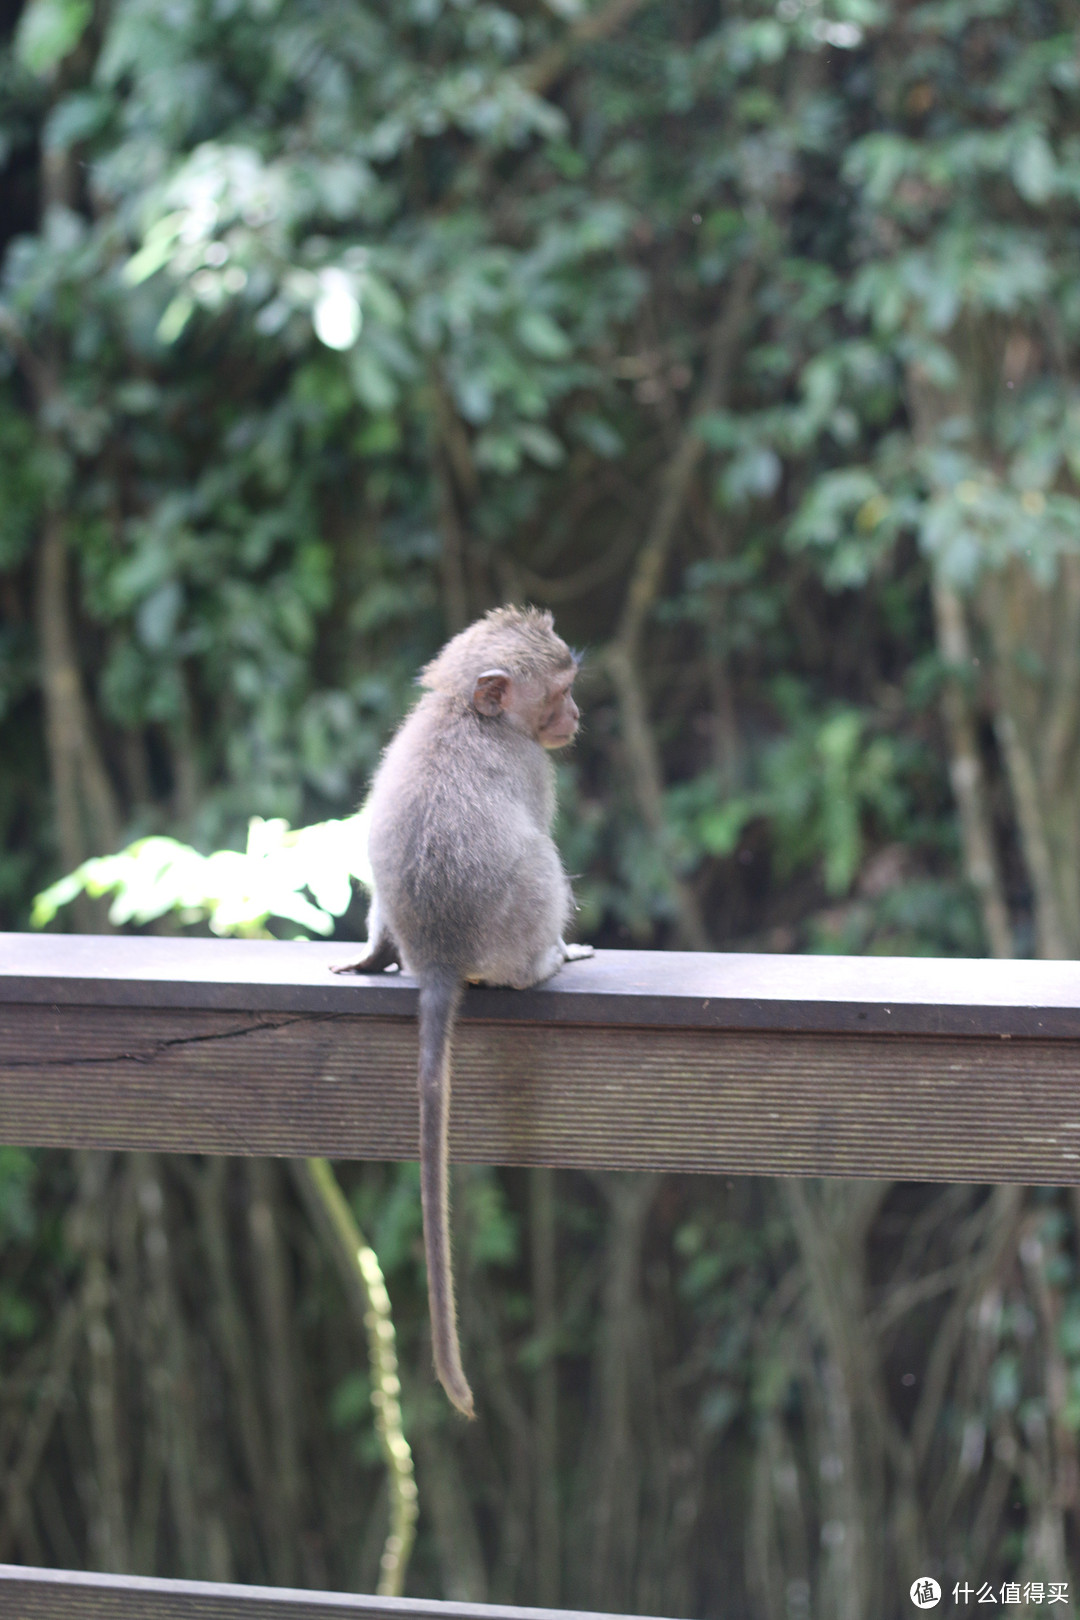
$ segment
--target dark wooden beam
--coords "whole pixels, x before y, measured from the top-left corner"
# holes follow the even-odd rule
[[[0,1565],[0,1614],[15,1620],[609,1620],[577,1612],[429,1600],[395,1599],[309,1591],[70,1572]]]
[[[461,1161],[608,1168],[1062,1183],[1080,1181],[1080,965],[1072,963],[603,952],[530,992],[469,990],[456,1040],[451,1151]],[[414,984],[402,975],[340,979],[327,971],[347,946],[125,937],[0,935],[0,1142],[44,1145],[401,1159],[416,1155]]]

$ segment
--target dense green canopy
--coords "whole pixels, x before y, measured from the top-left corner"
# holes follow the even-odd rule
[[[0,83],[0,922],[26,927],[34,893],[83,862],[150,835],[239,851],[252,817],[310,826],[350,815],[423,662],[449,632],[501,599],[552,605],[563,635],[586,650],[583,739],[561,768],[561,843],[578,884],[581,934],[607,945],[1080,957],[1080,65],[1075,7],[1058,0],[593,0],[32,0],[8,10]],[[365,1168],[348,1182],[384,1267],[403,1341],[406,1427],[416,1447],[421,1519],[411,1590],[672,1613],[852,1620],[906,1613],[911,1579],[1065,1580],[1080,1547],[1078,1210],[1068,1193],[846,1185],[791,1187],[473,1173],[462,1188],[463,1319],[489,1409],[482,1430],[453,1430],[428,1389],[412,1172]],[[0,1556],[198,1575],[371,1586],[386,1521],[357,1340],[294,1195],[276,1167],[29,1157],[7,1149],[0,1169]],[[359,893],[341,931],[362,931]]]

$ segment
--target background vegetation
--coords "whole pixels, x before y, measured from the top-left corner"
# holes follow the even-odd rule
[[[251,815],[311,824],[352,811],[422,662],[449,632],[506,598],[544,602],[587,654],[584,739],[562,768],[562,843],[582,901],[581,934],[608,946],[1080,956],[1080,94],[1075,7],[1062,0],[594,0],[32,0],[4,7],[0,71],[0,921],[18,929],[46,882],[143,834],[240,849]],[[412,1593],[685,1615],[842,1620],[907,1613],[910,1580],[1068,1580],[1080,1545],[1080,1206],[1068,1191],[473,1172],[460,1177],[457,1212],[466,1353],[484,1402],[479,1425],[455,1424],[429,1378],[412,1168],[340,1167],[393,1299],[421,1506]],[[387,1516],[359,1335],[303,1206],[278,1164],[37,1154],[0,1152],[0,1556],[50,1564],[372,1589]],[[105,926],[85,898],[76,925]],[[340,931],[362,934],[359,900]]]

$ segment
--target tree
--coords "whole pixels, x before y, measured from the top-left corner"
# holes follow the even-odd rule
[[[499,599],[528,596],[554,607],[564,633],[588,647],[585,736],[564,772],[562,844],[579,879],[583,932],[601,943],[978,954],[1077,952],[1077,511],[1074,467],[1076,38],[1064,5],[812,3],[411,4],[30,0],[2,58],[3,276],[0,292],[0,723],[3,916],[18,925],[46,883],[147,836],[238,852],[250,819],[308,827],[350,815],[423,661],[450,630]],[[460,1201],[493,1410],[491,1450],[453,1441],[410,1388],[410,1357],[423,1359],[408,1172],[364,1168],[347,1187],[395,1291],[409,1427],[432,1513],[412,1565],[418,1590],[680,1612],[727,1605],[754,1614],[901,1612],[916,1552],[991,1575],[1062,1578],[1075,1536],[1076,1213],[1070,1194],[953,1188],[701,1186],[475,1176]],[[21,1556],[98,1557],[124,1546],[133,1567],[370,1583],[378,1552],[355,1548],[378,1486],[373,1454],[352,1458],[366,1401],[292,1193],[273,1169],[117,1163],[102,1169],[16,1155],[4,1168],[6,1273],[14,1276],[4,1352],[40,1398],[12,1416],[16,1482],[0,1532]],[[234,1395],[234,1426],[174,1455],[119,1371],[136,1363],[163,1390],[200,1365]],[[276,1535],[293,1499],[251,1488],[270,1443],[319,1500],[305,1539]],[[156,1515],[130,1523],[133,1481],[165,1477]],[[277,1346],[254,1380],[241,1372],[256,1324]],[[70,1454],[90,1481],[78,1502],[53,1489]],[[168,1256],[153,1275],[132,1259],[131,1231]],[[204,1366],[192,1346],[207,1311],[216,1337]],[[282,1331],[280,1301],[294,1296],[310,1314]]]

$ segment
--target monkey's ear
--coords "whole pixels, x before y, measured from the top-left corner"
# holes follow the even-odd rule
[[[511,682],[509,674],[501,669],[493,669],[480,674],[476,681],[472,699],[472,703],[477,712],[487,717],[495,717],[501,712],[505,705]]]

